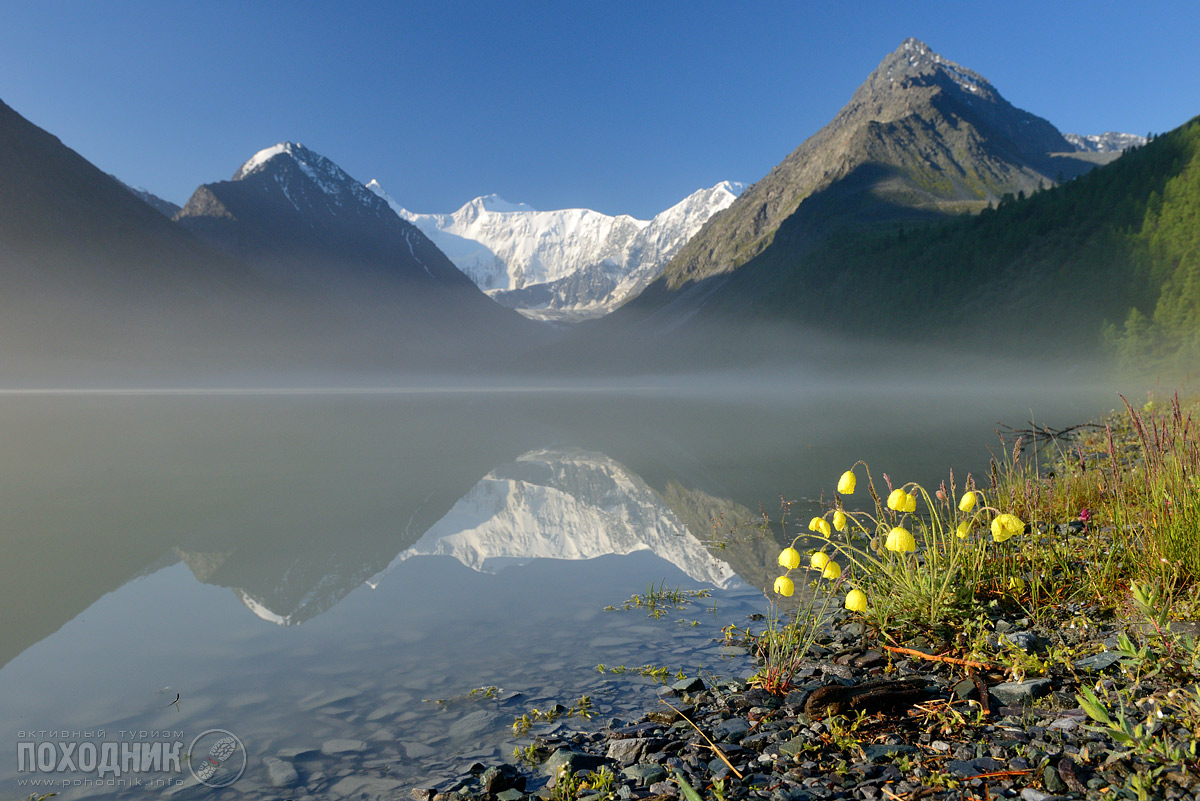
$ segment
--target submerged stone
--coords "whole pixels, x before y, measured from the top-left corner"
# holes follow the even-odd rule
[[[331,739],[323,743],[321,747],[322,754],[331,755],[338,755],[348,753],[354,753],[363,751],[367,749],[367,743],[361,740],[341,739]]]
[[[267,770],[268,780],[273,787],[287,787],[298,783],[298,773],[293,765],[278,758],[267,756],[262,760]]]

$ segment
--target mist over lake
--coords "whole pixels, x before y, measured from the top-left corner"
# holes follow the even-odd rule
[[[9,738],[30,730],[222,729],[237,733],[253,760],[286,748],[318,749],[329,740],[359,741],[344,767],[386,759],[397,782],[453,774],[475,759],[504,757],[513,747],[512,721],[525,710],[590,695],[600,722],[652,699],[655,685],[646,677],[597,673],[596,665],[670,665],[745,676],[750,664],[712,643],[722,625],[765,610],[778,529],[758,530],[763,511],[777,523],[780,498],[803,501],[830,494],[838,473],[860,458],[901,482],[986,473],[995,423],[1065,426],[1113,406],[1108,389],[1039,377],[1039,384],[955,370],[887,376],[712,374],[676,380],[612,379],[531,387],[461,379],[450,389],[444,376],[408,389],[391,386],[64,391],[0,395],[6,501],[0,519],[11,543],[4,585],[0,716]],[[639,611],[602,611],[660,584],[712,592],[658,621]],[[472,698],[472,688],[499,687],[497,699]]]

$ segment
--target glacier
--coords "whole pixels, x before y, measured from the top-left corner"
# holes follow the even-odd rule
[[[627,215],[609,215],[583,207],[540,212],[523,203],[511,203],[494,194],[476,198],[450,214],[412,213],[391,198],[377,180],[365,186],[387,202],[398,215],[420,228],[477,286],[499,302],[535,319],[574,320],[603,316],[637,293],[655,279],[672,256],[715,214],[728,207],[745,187],[728,180],[695,192],[647,221]]]

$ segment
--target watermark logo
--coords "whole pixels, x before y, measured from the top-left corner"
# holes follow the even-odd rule
[[[188,763],[190,772],[201,783],[214,788],[227,787],[241,777],[247,765],[246,750],[238,737],[227,730],[219,729],[210,729],[202,733],[192,740],[189,750],[190,758]],[[208,750],[206,755],[201,755],[206,747]]]
[[[184,750],[184,730],[119,730],[114,738],[103,730],[87,731],[18,731],[17,758],[18,783],[23,786],[165,787],[184,783],[188,772],[198,782],[212,788],[227,787],[242,777],[247,765],[246,749],[240,739],[228,730],[209,729],[193,738],[188,750]]]

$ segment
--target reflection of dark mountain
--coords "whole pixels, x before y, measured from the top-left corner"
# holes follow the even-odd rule
[[[764,526],[761,514],[731,500],[716,497],[699,490],[689,489],[675,481],[669,481],[660,494],[664,502],[696,535],[715,557],[728,563],[744,582],[768,592],[778,575],[777,558],[781,547],[771,527]]]
[[[474,414],[472,400],[418,399],[403,404],[359,399],[38,398],[6,401],[0,431],[5,447],[4,502],[0,504],[0,530],[5,532],[5,580],[0,587],[0,666],[74,618],[97,600],[150,569],[184,559],[203,581],[234,587],[297,620],[316,614],[384,567],[459,500],[491,468],[527,448],[528,422],[496,426],[496,414]]]

